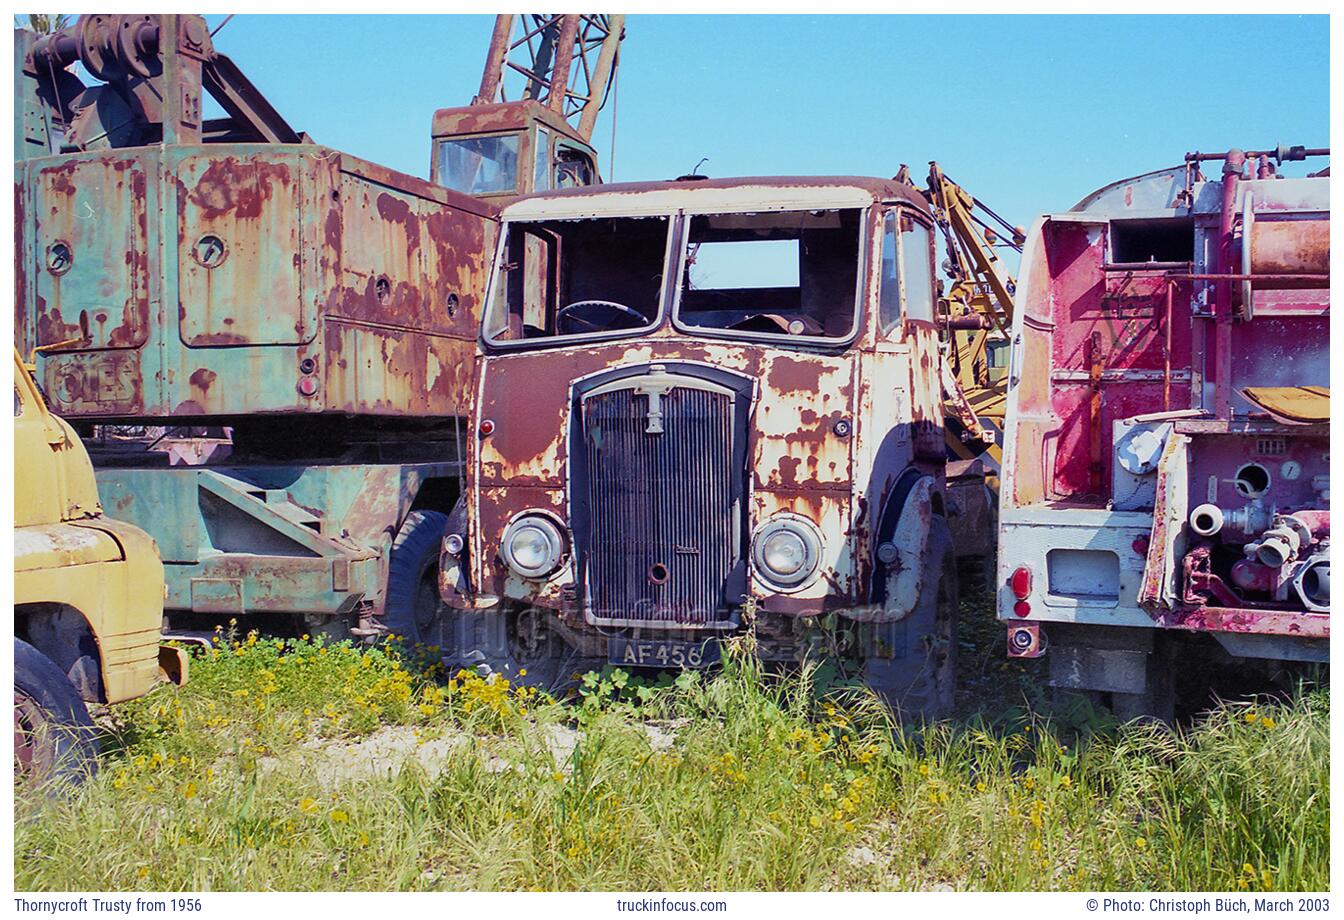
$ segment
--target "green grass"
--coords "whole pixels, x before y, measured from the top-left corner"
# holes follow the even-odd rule
[[[1303,692],[1289,703],[1228,705],[1183,732],[1133,724],[1083,735],[1058,733],[1015,689],[1017,711],[993,721],[983,712],[946,725],[901,732],[872,697],[853,687],[819,688],[809,674],[767,679],[747,654],[730,654],[722,671],[647,687],[618,672],[588,678],[578,700],[560,704],[475,676],[440,687],[387,651],[252,639],[193,660],[192,682],[180,690],[167,687],[115,711],[99,776],[66,797],[16,790],[15,883],[19,890],[806,889],[1323,890],[1328,887],[1328,691]],[[962,667],[1009,688],[1025,676],[964,655]],[[361,743],[386,755],[382,774],[357,765]]]

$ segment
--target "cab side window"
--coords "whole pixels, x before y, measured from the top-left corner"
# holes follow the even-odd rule
[[[897,213],[891,212],[885,216],[881,256],[881,273],[879,293],[879,314],[880,334],[885,337],[889,335],[899,326],[901,318],[901,302],[900,279],[897,239]]]
[[[935,306],[934,282],[932,265],[931,236],[929,228],[907,215],[901,215],[901,237],[902,273],[904,277],[905,307],[907,317],[912,320],[933,322]]]
[[[550,152],[550,133],[544,128],[538,127],[536,135],[534,163],[534,186],[533,191],[538,192],[548,191],[551,187]]]

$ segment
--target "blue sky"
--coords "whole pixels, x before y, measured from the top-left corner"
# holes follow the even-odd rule
[[[1186,151],[1291,144],[1329,146],[1328,19],[1324,16],[701,16],[631,15],[622,52],[617,113],[615,179],[664,179],[687,171],[704,156],[707,175],[830,174],[892,175],[904,161],[921,180],[930,159],[1006,217],[1024,225],[1039,212],[1067,208],[1091,190],[1112,180],[1178,162]],[[237,62],[292,124],[331,146],[416,175],[427,175],[432,110],[467,103],[478,87],[493,16],[278,16],[238,15],[216,36],[216,45]],[[612,109],[608,106],[594,137],[607,174]]]

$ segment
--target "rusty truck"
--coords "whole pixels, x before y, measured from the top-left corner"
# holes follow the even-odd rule
[[[16,339],[24,351],[37,348],[36,374],[58,411],[74,424],[90,448],[105,506],[154,535],[162,552],[167,582],[166,613],[177,629],[202,629],[227,617],[261,617],[263,628],[375,635],[390,630],[409,634],[435,611],[439,537],[460,491],[460,456],[489,262],[497,235],[497,198],[597,180],[596,155],[571,122],[583,123],[604,96],[600,83],[571,93],[570,73],[612,72],[620,18],[589,15],[500,17],[477,104],[435,113],[429,182],[321,145],[289,125],[231,59],[216,49],[204,18],[194,15],[87,15],[51,35],[16,30]],[[520,48],[545,57],[517,65],[527,76],[521,96],[504,102],[502,74]],[[207,117],[210,101],[225,117]]]
[[[1094,694],[1121,715],[1171,716],[1181,679],[1206,662],[1327,662],[1329,654],[1329,169],[1285,178],[1281,166],[1329,154],[1324,150],[1277,146],[1270,150],[1188,154],[1182,164],[1107,185],[1066,212],[1045,215],[1034,224],[1024,248],[1012,330],[1000,519],[997,604],[1012,656],[1048,656],[1052,685]]]
[[[817,653],[848,664],[907,714],[940,715],[950,707],[956,654],[957,585],[946,498],[932,215],[926,200],[909,182],[850,177],[709,179],[689,175],[673,181],[618,184],[532,195],[503,207],[497,254],[485,298],[466,468],[467,495],[444,536],[441,574],[446,623],[441,642],[464,664],[542,682],[565,680],[571,661],[601,658],[624,667],[696,667],[715,661],[724,638],[750,632],[763,660],[798,661]]]

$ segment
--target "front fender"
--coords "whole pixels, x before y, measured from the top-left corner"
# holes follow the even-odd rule
[[[924,586],[924,558],[927,551],[937,492],[937,483],[933,476],[921,475],[909,488],[899,506],[899,515],[890,534],[879,542],[876,553],[878,573],[874,577],[882,589],[873,591],[873,603],[846,611],[847,618],[862,622],[896,622],[905,618],[915,609]],[[892,498],[899,498],[898,492]]]

